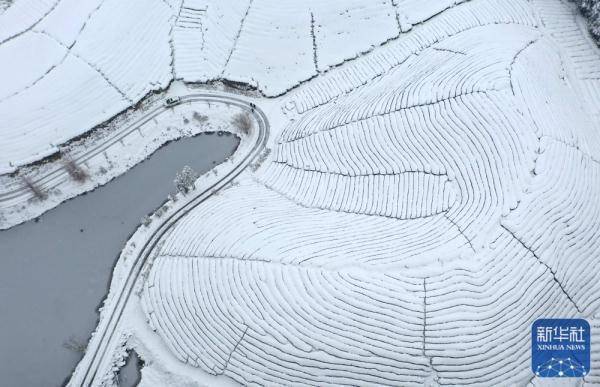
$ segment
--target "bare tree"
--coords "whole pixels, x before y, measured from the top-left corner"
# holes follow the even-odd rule
[[[247,134],[249,133],[253,126],[252,120],[249,113],[245,112],[240,112],[242,113],[238,113],[233,117],[232,122],[232,124],[239,129],[242,133]]]
[[[26,187],[32,192],[37,199],[42,200],[46,199],[47,197],[47,193],[40,187],[35,183],[34,183],[32,179],[26,176],[20,176],[21,180]]]
[[[70,157],[66,155],[63,155],[62,160],[63,165],[67,172],[72,179],[78,182],[82,182],[87,180],[88,176],[87,172],[81,168],[81,166],[77,164],[75,160]]]
[[[195,188],[195,182],[199,175],[190,167],[186,165],[183,167],[182,171],[177,173],[174,182],[176,189],[184,194]]]

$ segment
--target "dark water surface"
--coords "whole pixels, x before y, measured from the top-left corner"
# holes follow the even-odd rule
[[[126,364],[119,370],[117,377],[119,387],[134,387],[138,385],[141,378],[141,374],[142,362],[135,351],[130,351],[129,355],[126,360]]]
[[[41,216],[37,222],[31,221],[0,232],[0,386],[5,387],[49,387],[63,385],[83,354],[76,349],[86,344],[97,322],[97,308],[105,297],[114,264],[129,235],[134,231],[143,216],[159,206],[174,189],[172,181],[176,173],[186,164],[200,172],[207,171],[230,156],[238,145],[238,140],[233,136],[201,135],[170,143],[157,151],[148,159],[121,176],[94,191],[66,202]]]

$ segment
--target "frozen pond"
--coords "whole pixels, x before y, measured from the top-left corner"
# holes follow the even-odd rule
[[[199,172],[205,172],[231,155],[239,143],[234,136],[219,136],[215,135],[198,136],[173,142],[156,151],[150,158],[101,188],[66,202],[41,216],[38,221],[30,221],[0,233],[0,367],[1,385],[5,387],[50,387],[63,385],[82,356],[77,347],[86,343],[97,322],[97,309],[106,294],[113,266],[122,247],[143,216],[159,206],[174,189],[172,181],[177,171],[187,164]]]

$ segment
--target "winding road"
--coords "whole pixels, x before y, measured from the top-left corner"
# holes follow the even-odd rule
[[[220,92],[205,92],[182,96],[178,104],[198,102],[208,102],[223,103],[243,109],[253,115],[257,125],[250,131],[247,146],[238,148],[237,152],[245,152],[235,156],[236,163],[225,172],[220,179],[206,187],[192,191],[179,201],[175,210],[160,218],[154,219],[150,227],[140,232],[147,232],[144,243],[138,245],[133,253],[127,259],[134,258],[127,267],[128,272],[119,279],[119,283],[112,283],[106,300],[102,310],[99,323],[88,345],[86,352],[69,381],[68,386],[87,386],[96,385],[105,376],[111,361],[114,350],[119,343],[118,327],[127,303],[134,291],[135,286],[144,270],[153,250],[162,237],[172,227],[186,214],[209,198],[241,173],[262,151],[268,139],[269,123],[264,113],[257,107],[253,108],[248,100]],[[161,105],[149,111],[144,117],[130,125],[92,149],[75,159],[78,163],[82,163],[113,145],[145,123],[169,109],[166,105]],[[57,187],[69,177],[65,169],[60,167],[35,180],[36,184],[47,190]],[[17,187],[0,194],[0,202],[17,198],[28,193],[26,187]]]
[[[98,143],[92,148],[80,155],[73,157],[73,160],[80,165],[97,156],[129,135],[145,124],[169,109],[170,107],[160,105],[150,110],[143,117],[104,140]],[[207,101],[211,102],[226,103],[238,106],[252,112],[248,101],[240,98],[229,96],[227,94],[214,92],[215,93],[203,93],[191,94],[181,97],[179,104],[187,102]],[[35,185],[44,191],[48,192],[55,188],[59,187],[62,183],[71,179],[68,173],[64,167],[60,166],[40,177],[33,178],[32,181]],[[24,185],[19,183],[5,190],[0,190],[0,208],[2,203],[22,197],[29,198],[33,196],[29,188]],[[261,122],[258,117],[264,118],[266,123],[266,118],[263,113],[257,108],[253,114],[258,121]]]

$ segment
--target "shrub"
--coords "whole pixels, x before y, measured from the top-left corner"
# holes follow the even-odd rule
[[[189,166],[184,166],[181,172],[178,172],[174,180],[174,184],[176,188],[179,192],[186,193],[190,190],[195,188],[195,182],[199,175]]]

